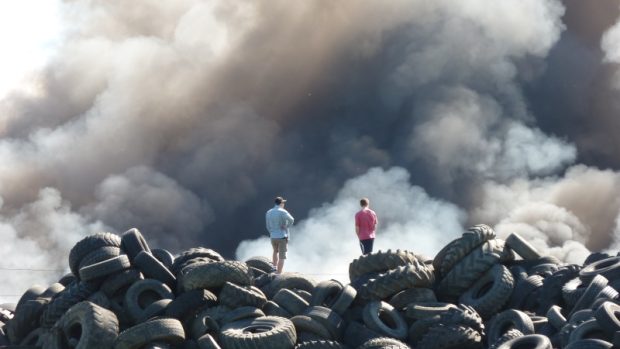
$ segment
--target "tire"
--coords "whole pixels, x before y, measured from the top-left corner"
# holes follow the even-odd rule
[[[437,299],[433,290],[429,288],[409,288],[398,293],[389,299],[391,300],[387,301],[395,308],[399,310],[402,310],[407,307],[407,305],[414,303],[424,303],[437,302]]]
[[[531,275],[524,279],[522,279],[516,282],[512,293],[507,306],[508,308],[523,309],[526,305],[528,298],[539,289],[543,287],[544,278],[538,275]]]
[[[411,252],[403,250],[397,250],[395,251],[389,250],[384,252],[380,251],[366,255],[364,255],[352,261],[349,265],[349,275],[351,282],[352,282],[362,275],[372,273],[382,273],[395,268],[405,266],[413,263],[414,262],[419,262],[415,254]]]
[[[342,336],[344,328],[344,324],[342,318],[337,313],[332,311],[331,309],[319,306],[313,306],[307,308],[303,315],[307,316],[317,321],[323,325],[327,329],[331,336],[331,339],[336,340],[340,340]]]
[[[223,347],[227,349],[244,349],[248,348],[261,349],[290,349],[294,347],[297,338],[294,325],[290,320],[277,317],[267,317],[243,320],[227,324],[221,330],[219,337]]]
[[[525,335],[529,335],[534,333],[534,326],[532,321],[529,316],[522,312],[514,309],[510,309],[496,315],[491,321],[487,335],[489,343],[494,343],[504,334],[509,330],[515,328]]]
[[[339,281],[331,279],[332,280],[324,280],[318,283],[315,287],[312,293],[312,298],[309,305],[315,306],[317,305],[326,307],[331,308],[337,299],[343,289],[343,285]]]
[[[43,299],[32,299],[24,302],[22,301],[17,308],[13,318],[9,320],[6,326],[7,336],[10,342],[16,344],[21,342],[28,334],[36,329],[40,324],[40,316],[50,301]]]
[[[578,277],[579,270],[571,267],[567,268],[562,266],[561,269],[551,275],[544,278],[543,286],[541,288],[539,292],[540,306],[537,313],[541,314],[546,313],[553,306],[557,304],[563,304],[564,302],[562,296],[562,286],[572,279]]]
[[[151,254],[145,251],[141,251],[133,258],[132,264],[141,271],[145,278],[155,279],[160,281],[167,285],[173,290],[176,286],[176,278],[168,268],[161,262]]]
[[[366,342],[372,339],[381,337],[380,334],[368,328],[360,322],[356,321],[350,321],[347,326],[344,333],[343,340],[345,344],[352,348],[357,348]]]
[[[329,340],[334,338],[332,336],[325,326],[316,320],[310,317],[302,315],[298,315],[290,318],[291,321],[294,325],[297,333],[304,332],[310,333],[317,336],[322,339]]]
[[[488,226],[483,224],[479,224],[469,228],[461,237],[454,240],[448,244],[441,250],[437,254],[433,260],[433,265],[437,278],[440,279],[444,276],[463,258],[483,243],[496,237],[494,230]]]
[[[505,333],[490,346],[488,347],[491,349],[496,349],[503,344],[511,340],[517,338],[525,336],[519,330],[515,329],[510,329],[512,330],[509,330]]]
[[[276,303],[272,301],[267,301],[263,307],[263,309],[264,313],[268,316],[276,316],[286,318],[290,318],[294,316],[289,312],[281,307]]]
[[[538,349],[552,349],[552,344],[548,337],[542,335],[534,334],[530,334],[510,340],[499,346],[497,349],[515,349],[519,348]]]
[[[301,343],[295,346],[295,349],[348,349],[345,345],[338,343],[340,342],[325,340],[306,341]]]
[[[408,329],[404,318],[392,306],[385,302],[381,301],[373,301],[366,305],[363,312],[363,318],[364,322],[370,329],[387,336],[399,339],[403,339],[406,338]]]
[[[149,305],[157,301],[164,299],[174,299],[174,295],[169,287],[158,280],[150,279],[145,279],[136,282],[129,287],[124,297],[124,307],[130,319],[136,322],[141,318],[144,312]]]
[[[609,336],[613,336],[615,332],[620,331],[620,319],[617,314],[620,314],[620,305],[610,301],[605,301],[599,308],[594,311],[594,316],[602,328],[606,331]]]
[[[77,343],[73,348],[80,349],[107,349],[112,347],[119,333],[119,325],[115,314],[108,310],[87,301],[76,304],[72,307],[61,317],[56,326],[57,330],[53,331],[52,340],[56,342],[59,348],[63,348],[66,344],[62,343]]]
[[[199,338],[205,334],[209,333],[215,335],[220,332],[220,325],[219,323],[221,320],[230,310],[228,307],[220,305],[205,309],[198,314],[191,322],[191,334],[192,338]]]
[[[583,309],[590,308],[593,303],[601,292],[607,286],[608,280],[604,276],[600,275],[596,275],[592,280],[581,297],[578,300],[570,312],[569,317],[575,312]]]
[[[485,328],[483,320],[477,312],[471,306],[460,304],[456,307],[451,308],[444,312],[439,315],[439,323],[448,326],[450,325],[455,326],[461,326],[468,327],[472,328],[478,332],[482,335],[484,335],[484,330]]]
[[[571,343],[580,340],[593,338],[596,339],[601,339],[610,340],[614,337],[608,335],[604,329],[600,325],[596,319],[590,319],[579,324],[570,334],[569,339],[569,343]]]
[[[416,261],[406,266],[396,268],[382,275],[375,280],[371,280],[360,290],[359,294],[363,299],[374,300],[381,300],[392,296],[405,289],[416,287],[430,287],[434,282],[434,275],[432,270],[425,265]]]
[[[428,332],[430,328],[436,325],[441,323],[441,319],[439,315],[415,321],[409,328],[408,333],[408,342],[417,348],[418,344]]]
[[[78,270],[86,266],[100,262],[104,261],[111,258],[118,257],[120,254],[121,250],[119,247],[111,246],[105,246],[97,249],[91,252],[84,257],[83,257],[78,266]]]
[[[186,291],[197,289],[208,289],[215,290],[220,288],[228,281],[241,286],[248,286],[252,284],[252,277],[246,264],[238,261],[227,260],[225,261],[216,261],[208,263],[201,263],[191,267],[183,269],[183,272],[178,275],[178,282],[181,290]]]
[[[155,248],[151,250],[151,254],[165,266],[168,270],[172,270],[172,268],[174,261],[174,255],[167,250],[162,248]]]
[[[110,276],[104,280],[99,289],[110,298],[114,297],[118,292],[119,290],[123,289],[140,280],[144,279],[140,271],[136,269],[130,268],[123,271]]]
[[[584,284],[588,284],[596,275],[601,275],[610,280],[615,280],[620,279],[620,257],[616,256],[600,260],[584,266],[579,273],[579,277]]]
[[[79,277],[79,265],[83,258],[85,257],[90,253],[102,247],[110,246],[113,247],[121,247],[121,238],[117,235],[110,233],[97,233],[86,237],[76,243],[69,252],[69,266],[72,273],[77,277]]]
[[[564,349],[611,349],[614,345],[611,343],[603,340],[597,339],[584,339],[569,343]]]
[[[138,324],[120,333],[115,342],[113,349],[136,349],[140,348],[146,344],[152,342],[160,341],[172,344],[179,344],[185,340],[185,333],[182,325],[177,319],[164,318],[161,318]]]
[[[41,327],[46,328],[51,328],[62,316],[66,311],[76,304],[85,300],[93,294],[95,290],[91,285],[83,282],[79,282],[66,288],[53,299],[51,301],[42,313],[40,320]]]
[[[463,293],[473,285],[475,281],[479,279],[494,265],[503,261],[503,260],[512,258],[504,247],[504,242],[498,239],[494,239],[485,242],[460,260],[445,276],[438,285],[436,290],[439,300],[450,301],[456,300]]]
[[[170,299],[162,299],[152,303],[148,305],[140,315],[136,322],[137,323],[142,323],[148,321],[149,319],[163,315],[165,313],[167,306],[173,301]]]
[[[525,260],[535,260],[541,258],[540,253],[530,244],[522,237],[516,233],[511,233],[506,239],[506,245]]]
[[[266,257],[260,256],[255,256],[246,260],[245,263],[250,267],[252,267],[262,271],[265,273],[272,273],[276,271],[276,267],[275,267],[270,259]]]
[[[134,259],[141,251],[145,251],[151,254],[151,251],[145,239],[139,230],[135,228],[132,228],[122,234],[121,239],[121,248],[127,255],[133,264]]]
[[[293,315],[298,315],[302,314],[309,305],[303,298],[294,292],[288,289],[284,288],[278,291],[275,295],[272,300],[285,310]]]
[[[93,264],[85,266],[79,269],[80,279],[84,281],[90,281],[99,280],[110,275],[117,273],[130,268],[131,266],[129,259],[126,255],[121,255]]]
[[[197,258],[205,258],[211,261],[224,261],[224,258],[217,252],[211,249],[201,247],[192,248],[181,253],[175,258],[173,263],[172,272],[176,275],[181,271],[188,261]]]
[[[514,281],[510,272],[506,267],[500,264],[496,264],[478,280],[464,293],[459,298],[460,303],[472,306],[478,313],[481,317],[485,319],[489,318],[500,310],[509,299],[513,291]]]
[[[262,287],[257,285],[265,294],[271,300],[280,289],[285,288],[292,290],[300,289],[312,293],[316,284],[316,282],[310,278],[309,278],[297,273],[284,273],[280,274],[274,274],[273,278],[266,284]]]
[[[267,300],[265,295],[261,290],[254,286],[239,286],[230,282],[226,282],[222,288],[218,298],[220,303],[233,309],[238,307],[247,306],[253,306],[261,309],[266,302]]]
[[[407,306],[405,310],[405,317],[415,320],[419,320],[439,315],[446,312],[452,308],[456,308],[456,305],[450,303],[438,302],[432,303],[414,303]]]
[[[552,306],[547,312],[546,316],[547,316],[549,323],[558,331],[567,324],[567,319],[563,316],[562,312],[562,308],[558,306]]]
[[[210,334],[206,334],[202,336],[201,336],[197,341],[199,349],[222,349],[219,345],[215,340]]]
[[[331,309],[342,316],[351,305],[355,299],[357,292],[351,285],[345,285],[331,307]]]
[[[481,347],[482,335],[478,332],[471,328],[462,326],[434,326],[429,329],[428,333],[424,335],[423,339],[419,343],[419,348],[432,349],[463,348],[476,348]]]
[[[408,345],[396,339],[385,337],[380,337],[371,339],[363,344],[356,349],[412,349]]]
[[[167,306],[165,314],[168,317],[175,318],[179,320],[182,320],[195,314],[205,307],[211,307],[217,305],[218,298],[210,291],[203,289],[197,289],[192,291],[184,292],[177,297]]]
[[[266,315],[262,310],[255,307],[247,306],[243,306],[245,307],[240,307],[230,311],[223,316],[219,322],[222,326],[229,323],[245,319],[252,318],[264,317]]]

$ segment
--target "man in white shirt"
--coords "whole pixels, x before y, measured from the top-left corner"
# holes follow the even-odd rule
[[[270,235],[273,251],[272,260],[277,269],[277,274],[282,273],[284,262],[286,257],[289,232],[288,228],[294,223],[294,219],[292,216],[284,207],[286,200],[279,196],[274,199],[275,206],[266,212],[266,227]]]

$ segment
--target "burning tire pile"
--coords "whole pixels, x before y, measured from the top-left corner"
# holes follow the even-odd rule
[[[22,295],[17,304],[6,304],[0,307],[0,347],[59,349],[71,348],[100,349],[213,348],[236,349],[346,348],[355,349],[533,348],[609,348],[620,346],[620,308],[617,289],[620,285],[620,258],[601,253],[591,254],[582,266],[564,264],[552,257],[542,256],[518,235],[512,234],[505,241],[496,238],[494,231],[486,225],[476,225],[444,247],[433,260],[402,250],[377,252],[354,260],[349,265],[350,285],[333,280],[315,281],[299,273],[275,274],[272,262],[261,256],[244,261],[228,260],[209,248],[192,248],[175,257],[166,250],[150,248],[138,230],[132,229],[120,236],[109,233],[94,234],[78,242],[69,253],[70,274],[48,287],[33,286]]]

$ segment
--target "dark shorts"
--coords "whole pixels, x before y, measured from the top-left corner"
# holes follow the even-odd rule
[[[362,253],[362,254],[366,255],[370,253],[372,253],[373,248],[374,238],[369,239],[361,240],[360,241],[360,245]]]

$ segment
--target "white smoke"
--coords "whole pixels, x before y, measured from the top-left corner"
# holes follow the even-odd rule
[[[297,223],[293,228],[290,236],[288,258],[285,264],[285,270],[302,272],[323,279],[334,278],[348,283],[348,264],[360,255],[360,249],[354,226],[354,215],[360,209],[359,200],[363,197],[370,198],[370,207],[377,213],[379,221],[374,250],[403,249],[431,257],[444,245],[461,234],[463,230],[464,212],[450,203],[429,197],[424,189],[410,184],[410,174],[405,169],[396,167],[387,170],[372,168],[365,174],[347,181],[331,203],[326,203],[310,212],[309,218]],[[271,247],[267,232],[266,236],[253,240],[242,241],[236,252],[237,259],[243,260],[256,255],[271,256]]]

